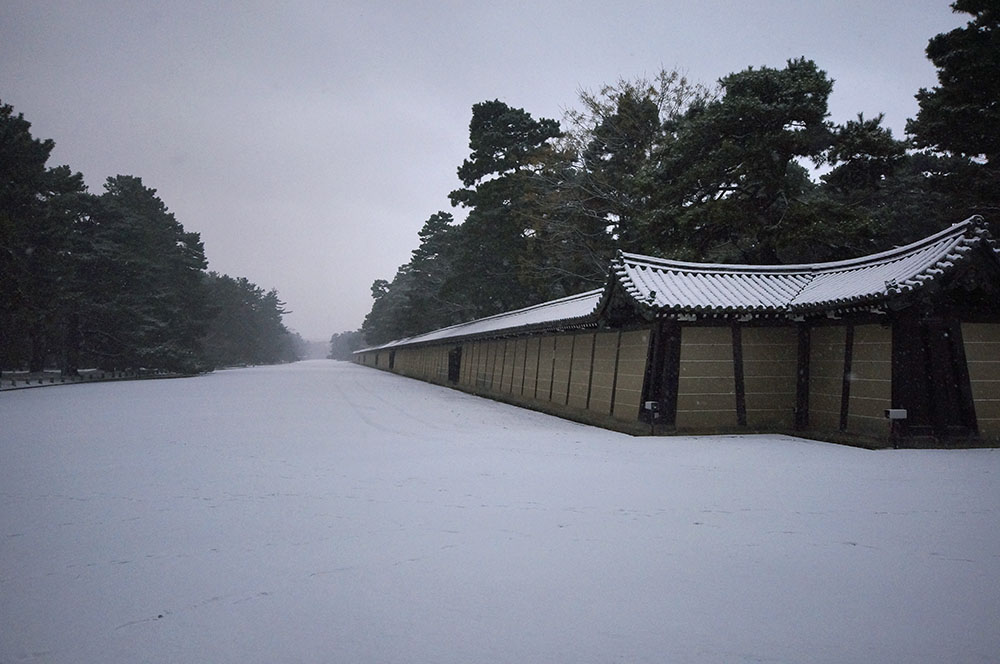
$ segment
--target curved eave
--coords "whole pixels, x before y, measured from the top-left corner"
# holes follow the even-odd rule
[[[659,319],[800,319],[860,312],[879,313],[904,308],[928,291],[948,286],[976,261],[987,261],[1000,275],[1000,251],[981,217],[972,217],[917,242],[872,255],[848,260],[808,265],[755,266],[688,263],[619,252],[609,268],[608,278],[603,288],[464,323],[357,351],[361,353],[395,348],[461,343],[476,340],[513,337],[541,332],[597,327],[603,323],[618,325],[633,317],[648,321]]]
[[[675,318],[692,316],[696,318],[772,318],[828,315],[857,311],[882,311],[896,306],[923,290],[946,281],[967,263],[977,247],[984,246],[994,263],[999,255],[981,217],[973,217],[915,243],[857,259],[809,265],[759,266],[686,263],[620,252],[612,266],[610,278],[621,287],[615,290],[610,283],[605,296],[606,301],[617,291],[623,293],[645,318]]]
[[[996,242],[991,238],[983,217],[979,215],[975,215],[935,233],[912,243],[873,254],[839,261],[809,264],[763,265],[737,264],[703,263],[680,261],[618,251],[618,259],[660,269],[672,269],[680,271],[704,271],[717,273],[756,274],[762,273],[779,274],[811,273],[825,271],[845,271],[855,269],[876,263],[888,262],[921,248],[934,245],[948,236],[984,239],[994,246]]]
[[[594,310],[595,317],[599,319],[606,318],[606,313],[616,299],[623,297],[625,302],[632,311],[647,320],[653,320],[656,316],[656,310],[647,303],[637,298],[634,292],[630,292],[616,275],[616,268],[621,258],[622,252],[618,251],[618,256],[611,266],[608,279],[600,300]]]

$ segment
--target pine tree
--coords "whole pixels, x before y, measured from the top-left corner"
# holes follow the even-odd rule
[[[461,319],[470,319],[524,306],[543,299],[545,294],[532,290],[521,274],[535,226],[542,213],[544,183],[538,174],[553,149],[552,141],[561,135],[558,122],[548,119],[535,120],[525,111],[496,100],[475,104],[470,127],[470,156],[457,171],[464,188],[452,192],[449,197],[453,204],[469,208],[468,216],[455,236],[454,272],[442,289],[443,297],[452,302],[462,303]]]
[[[1000,44],[1000,6],[993,0],[958,0],[951,5],[954,11],[970,15],[973,19],[965,26],[936,36],[929,41],[926,51],[928,57],[938,69],[938,85],[929,90],[921,89],[916,95],[919,105],[917,117],[907,122],[906,132],[912,136],[914,145],[930,153],[950,157],[948,179],[931,179],[930,186],[947,197],[960,216],[979,214],[995,219],[1000,208],[997,192],[1000,187]]]

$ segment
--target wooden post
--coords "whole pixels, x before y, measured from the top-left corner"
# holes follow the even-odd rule
[[[839,431],[846,431],[848,427],[849,406],[852,375],[853,346],[854,342],[854,324],[848,324],[846,328],[846,333],[844,353],[844,362],[842,383],[841,406],[839,426]]]
[[[797,330],[798,336],[797,371],[795,421],[796,430],[802,430],[809,427],[809,414],[810,364],[811,344],[810,329],[806,323],[800,323]]]
[[[743,427],[747,426],[747,419],[745,389],[745,382],[743,362],[742,336],[740,323],[734,322],[732,326],[732,339],[733,353],[734,385],[736,406],[737,424]]]

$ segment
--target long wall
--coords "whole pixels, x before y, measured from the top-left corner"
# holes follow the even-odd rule
[[[444,384],[451,384],[465,390],[563,414],[582,416],[592,415],[594,420],[614,420],[626,423],[637,423],[639,418],[650,335],[648,328],[627,330],[587,330],[495,339],[465,341],[460,344],[408,347],[360,353],[356,358],[357,363],[390,370],[403,375]],[[458,357],[456,380],[449,380],[449,359]]]
[[[884,411],[892,406],[893,364],[892,327],[875,323],[830,323],[799,330],[795,325],[684,325],[664,343],[680,344],[673,356],[674,367],[663,371],[675,379],[676,409],[673,420],[677,431],[705,432],[726,430],[793,431],[797,428],[821,437],[847,434],[888,442],[890,430]],[[649,387],[645,385],[653,325],[627,330],[580,330],[363,352],[355,357],[359,363],[539,409],[616,428],[641,430],[642,404]],[[962,333],[978,427],[981,437],[1000,439],[1000,324],[965,324]]]
[[[627,330],[585,330],[463,342],[459,344],[407,347],[358,354],[359,363],[497,398],[561,414],[636,424],[640,421],[652,327]],[[723,326],[687,326],[680,328],[677,376],[676,430],[694,432],[728,430],[793,431],[796,420],[799,331],[793,326]],[[809,430],[881,436],[888,435],[881,411],[888,406],[891,385],[889,331],[876,325],[854,326],[835,325],[811,330],[809,395]],[[460,353],[456,374],[449,380],[449,359]],[[848,339],[853,357],[845,364]]]

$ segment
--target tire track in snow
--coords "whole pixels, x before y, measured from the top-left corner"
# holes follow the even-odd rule
[[[346,389],[342,382],[334,383],[339,398],[350,407],[367,424],[381,431],[406,436],[412,436],[413,429],[389,425],[384,419],[372,415],[388,411],[394,414],[393,420],[398,422],[400,414],[418,423],[423,427],[439,431],[449,431],[453,430],[443,426],[439,423],[422,417],[414,409],[406,407],[407,403],[401,399],[391,400],[387,398],[380,392],[368,386],[366,382],[355,378],[351,382],[351,390]],[[368,399],[359,398],[360,394],[366,395]],[[373,403],[381,404],[383,408],[370,404]]]

